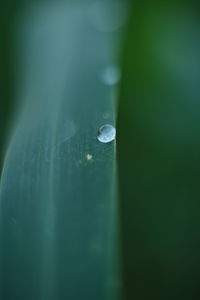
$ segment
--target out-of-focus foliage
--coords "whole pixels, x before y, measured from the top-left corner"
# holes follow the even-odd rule
[[[10,115],[11,107],[10,103],[12,96],[12,66],[13,59],[12,53],[13,47],[11,30],[13,22],[13,11],[8,2],[2,1],[3,3],[2,7],[0,11],[0,25],[1,29],[0,40],[0,84],[1,88],[0,95],[0,169],[1,169],[4,152],[4,142],[6,138],[8,120]]]
[[[198,1],[135,1],[129,26],[124,53],[123,68],[123,77],[118,127],[118,149],[120,193],[122,222],[124,294],[124,299],[128,300],[159,299],[200,299],[200,293],[199,279],[200,275],[200,197],[199,185],[200,155],[200,14]]]

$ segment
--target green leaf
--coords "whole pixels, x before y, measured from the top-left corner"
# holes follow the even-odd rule
[[[1,218],[0,237],[0,299],[36,300],[83,299],[118,299],[120,285],[118,249],[118,214],[116,188],[116,172],[115,143],[103,144],[97,140],[98,128],[104,124],[111,124],[115,126],[117,90],[108,80],[117,61],[120,31],[116,31],[118,19],[111,8],[115,8],[114,2],[105,3],[100,9],[88,3],[45,3],[33,6],[21,12],[16,23],[16,53],[18,53],[16,87],[15,95],[18,109],[4,163],[0,191]],[[109,30],[101,26],[107,19]],[[115,13],[119,16],[119,4]]]

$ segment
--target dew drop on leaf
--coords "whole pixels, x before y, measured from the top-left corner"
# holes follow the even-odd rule
[[[114,139],[115,141],[116,135],[116,129],[111,125],[107,124],[102,126],[99,128],[97,139],[101,142],[104,143],[108,143],[113,141]]]

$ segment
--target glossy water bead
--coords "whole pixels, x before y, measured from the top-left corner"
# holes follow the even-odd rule
[[[115,141],[116,135],[116,131],[115,127],[114,127],[111,125],[107,124],[102,126],[99,128],[97,139],[101,142],[104,143],[108,143],[113,141],[114,139]]]

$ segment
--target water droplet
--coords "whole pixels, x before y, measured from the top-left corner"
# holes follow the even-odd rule
[[[86,157],[87,160],[90,161],[94,158],[93,157],[91,154],[87,154]]]
[[[113,65],[109,66],[102,72],[101,77],[102,82],[107,85],[114,85],[118,83],[121,77],[121,73],[119,68],[116,66],[111,66]]]
[[[114,139],[115,141],[116,135],[116,129],[111,125],[108,124],[101,126],[98,132],[98,134],[97,138],[100,142],[104,143],[108,143],[113,141]]]

